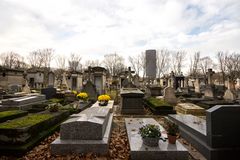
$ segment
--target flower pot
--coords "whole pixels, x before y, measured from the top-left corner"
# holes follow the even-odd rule
[[[148,145],[146,146],[157,147],[159,144],[159,138],[158,138],[144,137],[146,138],[142,138],[143,142],[143,144]]]
[[[99,106],[107,106],[108,105],[108,101],[99,101]]]
[[[175,144],[176,142],[176,140],[177,136],[169,135],[168,133],[168,142],[172,144]]]

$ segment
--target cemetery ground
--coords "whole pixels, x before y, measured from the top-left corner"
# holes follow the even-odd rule
[[[84,154],[70,154],[62,156],[63,155],[55,155],[51,154],[50,145],[58,136],[59,138],[59,130],[51,134],[46,138],[43,140],[36,146],[28,152],[23,155],[15,157],[16,156],[1,156],[0,159],[3,160],[8,160],[17,159],[21,160],[42,159],[57,159],[61,160],[66,159],[84,159],[88,160],[93,159],[103,160],[114,159],[130,159],[130,148],[127,135],[125,124],[125,118],[144,118],[142,117],[149,118],[154,118],[157,122],[163,126],[166,126],[165,120],[165,116],[153,115],[153,114],[149,108],[145,109],[145,115],[124,115],[119,114],[118,107],[119,106],[114,106],[116,107],[115,112],[116,113],[113,119],[113,127],[111,136],[109,144],[109,153],[106,155],[101,155],[89,152],[90,153]],[[204,160],[205,158],[193,147],[183,139],[180,137],[177,139],[188,149],[189,153],[188,159],[191,160]]]

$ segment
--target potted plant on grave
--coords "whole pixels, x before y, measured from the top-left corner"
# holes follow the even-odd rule
[[[79,92],[81,93],[77,94],[77,98],[79,99],[80,103],[86,102],[88,99],[88,94],[85,92]]]
[[[178,130],[178,125],[170,121],[168,121],[167,124],[167,128],[168,142],[172,144],[175,144],[176,142]]]
[[[109,100],[111,99],[109,95],[103,94],[105,95],[102,95],[98,96],[99,107],[100,106],[106,106],[107,105]]]
[[[161,133],[160,129],[158,125],[148,124],[146,125],[145,125],[139,128],[139,133],[141,136],[144,144],[148,146],[155,147],[159,145],[159,141],[161,138]]]

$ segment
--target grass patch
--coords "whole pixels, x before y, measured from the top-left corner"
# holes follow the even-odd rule
[[[152,105],[150,106],[159,107],[171,107],[173,106],[169,104],[162,99],[159,99],[152,97],[148,98],[147,101]]]
[[[33,114],[35,115],[30,115],[17,119],[12,120],[4,123],[0,124],[0,129],[4,129],[17,128],[21,128],[31,126],[41,122],[50,118],[54,116],[50,114]]]
[[[19,110],[12,110],[10,111],[6,111],[0,112],[0,119],[3,118],[10,116],[16,115],[22,113],[26,112],[25,111]]]
[[[17,110],[13,110],[9,111],[6,111],[0,112],[0,123],[5,121],[13,119],[27,115],[28,113],[27,111]]]

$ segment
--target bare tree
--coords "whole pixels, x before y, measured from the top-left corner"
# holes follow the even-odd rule
[[[80,62],[82,58],[81,57],[80,55],[73,53],[70,55],[70,57],[68,61],[69,69],[72,71],[80,71],[82,68],[82,66]]]
[[[65,69],[66,65],[66,57],[64,56],[59,56],[61,55],[57,56],[55,60],[57,67],[57,68],[61,69]]]
[[[143,70],[142,64],[141,55],[137,55],[135,56],[129,56],[129,58],[128,59],[131,65],[131,66],[137,75],[138,75],[141,73],[139,72]]]
[[[226,63],[227,53],[222,52],[224,51],[219,51],[217,54],[218,66],[222,74],[222,83],[224,83],[226,79],[226,72],[227,68],[225,64]]]
[[[116,75],[123,71],[125,66],[124,65],[124,59],[123,57],[118,55],[119,54],[113,53],[115,54],[108,54],[104,55],[104,59],[103,64],[104,62],[105,66],[111,75]]]
[[[85,67],[92,66],[100,66],[103,64],[98,60],[88,60],[86,61],[85,62],[85,66],[84,64]]]
[[[190,72],[189,70],[190,73],[188,74],[194,77],[196,77],[199,73],[200,63],[199,65],[200,59],[200,52],[195,52],[194,56],[192,58],[191,56],[190,63]]]
[[[235,83],[237,78],[240,77],[240,54],[235,52],[233,53],[232,53],[227,56],[226,57],[225,61],[226,69],[227,72],[226,72],[229,79],[231,89],[235,89]]]
[[[178,51],[176,52],[172,52],[171,56],[172,55],[171,59],[172,57],[172,70],[175,72],[173,73],[180,74],[181,74],[184,60],[184,56],[186,55],[186,52],[182,51]]]
[[[167,50],[167,49],[163,49],[157,52],[157,75],[159,78],[165,74],[166,74],[167,70],[168,72],[169,66],[169,59],[170,51]]]
[[[200,68],[203,75],[206,75],[209,68],[214,68],[214,64],[212,59],[208,56],[200,58]]]
[[[25,68],[26,66],[26,62],[25,64],[24,59],[23,57],[16,53],[11,51],[12,52],[5,52],[1,54],[1,58],[2,66],[4,66],[10,68]]]
[[[54,50],[50,48],[46,48],[44,49],[39,49],[35,51],[30,52],[28,58],[29,63],[31,67],[40,68],[44,67],[46,68],[50,68],[50,65],[54,54]]]

